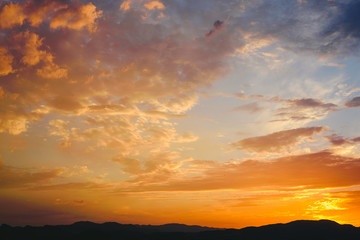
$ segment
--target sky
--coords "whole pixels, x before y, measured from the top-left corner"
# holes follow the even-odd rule
[[[327,219],[360,226],[360,110],[360,58],[360,2],[355,0],[119,0],[72,1],[68,0],[28,0],[12,1],[0,0],[0,223],[19,225],[69,224],[83,220],[98,222],[114,221],[119,223],[148,224],[182,223],[216,227],[238,228],[304,219]]]

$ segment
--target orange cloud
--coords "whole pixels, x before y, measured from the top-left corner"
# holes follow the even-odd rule
[[[92,155],[105,150],[112,153],[105,156],[110,160],[115,156],[121,156],[120,164],[125,172],[132,175],[134,183],[152,181],[165,181],[177,175],[181,160],[175,157],[182,150],[174,149],[173,145],[181,143],[187,145],[199,138],[193,134],[186,131],[178,132],[174,119],[187,117],[186,113],[198,103],[198,89],[208,87],[228,70],[224,58],[241,42],[232,42],[229,35],[224,36],[224,44],[213,44],[203,38],[203,32],[191,38],[177,29],[164,28],[157,24],[150,24],[140,20],[145,10],[144,2],[134,3],[142,11],[114,12],[104,11],[104,17],[99,9],[91,3],[57,4],[51,5],[47,0],[42,4],[30,1],[18,3],[24,5],[27,16],[20,30],[14,24],[12,29],[3,32],[4,37],[0,44],[7,52],[3,53],[12,68],[4,71],[4,81],[0,82],[5,100],[1,102],[0,131],[16,135],[23,134],[37,121],[41,119],[45,121],[41,126],[47,126],[47,142],[56,143],[72,152]],[[161,5],[153,3],[153,9],[163,9]],[[115,19],[125,18],[118,23]],[[125,160],[136,159],[134,163]],[[137,160],[142,167],[139,171]],[[66,124],[62,124],[58,121],[63,120]],[[10,64],[10,53],[13,58]]]
[[[44,39],[39,37],[37,34],[27,31],[16,34],[12,37],[15,44],[14,49],[21,52],[22,56],[20,60],[23,64],[30,66],[39,65],[37,64],[42,63],[36,71],[37,75],[38,75],[44,78],[63,78],[67,76],[67,70],[58,66],[58,65],[54,63],[52,54],[44,50],[40,49],[44,47],[43,42]]]
[[[51,18],[52,13],[56,12],[59,10],[67,7],[65,3],[66,2],[56,1],[46,0],[41,2],[37,1],[29,1],[26,6],[27,20],[30,24],[32,26],[37,27],[43,22]]]
[[[44,78],[53,79],[58,79],[67,77],[68,72],[67,69],[62,68],[57,65],[51,61],[47,61],[49,62],[45,62],[44,66],[41,68],[37,69],[37,74],[42,77]]]
[[[177,174],[176,168],[180,167],[181,163],[176,161],[179,157],[178,153],[174,152],[163,152],[161,153],[156,153],[152,154],[142,161],[133,158],[129,158],[121,156],[114,158],[113,161],[119,163],[122,167],[124,172],[130,174],[135,177],[133,180],[127,181],[133,184],[149,184],[162,182],[166,182],[170,178]]]
[[[56,29],[60,27],[72,29],[79,30],[86,27],[90,32],[95,32],[96,28],[95,20],[102,16],[102,11],[96,11],[96,6],[90,3],[83,5],[77,5],[71,8],[62,9],[58,11],[50,23],[50,28]]]
[[[2,116],[2,118],[0,122],[0,132],[7,132],[14,135],[17,135],[21,133],[26,131],[28,127],[28,121],[26,117],[16,116],[11,116],[10,115],[11,119],[6,119],[5,117],[7,116]]]
[[[109,189],[113,188],[113,184],[102,184],[91,182],[67,182],[69,183],[52,184],[48,184],[34,185],[30,186],[27,188],[28,190],[39,191],[65,191],[70,190],[89,189],[93,190],[96,189]]]
[[[183,134],[179,136],[176,142],[182,143],[187,142],[192,142],[198,140],[198,137],[193,135],[191,132],[184,132]]]
[[[4,97],[4,91],[0,86],[0,99]]]
[[[161,10],[165,9],[165,8],[164,4],[159,1],[153,1],[149,2],[145,4],[144,3],[145,8],[149,9],[147,10],[152,10],[156,9]]]
[[[124,1],[120,6],[120,9],[126,11],[128,11],[131,7],[130,8],[131,1],[129,0]]]
[[[11,2],[3,6],[0,13],[0,25],[1,29],[6,29],[11,28],[17,25],[22,25],[24,21],[26,18],[26,16],[24,12],[24,6],[20,3],[13,3]]]
[[[213,46],[209,43],[205,43],[201,33],[198,38],[189,39],[185,36],[178,37],[175,32],[167,37],[160,32],[167,30],[139,21],[122,21],[119,25],[113,22],[113,18],[100,18],[102,13],[92,3],[62,4],[42,4],[30,1],[20,3],[26,8],[27,20],[31,26],[23,24],[23,31],[14,30],[4,33],[3,48],[12,50],[2,51],[2,73],[7,79],[0,84],[6,95],[16,94],[18,98],[11,100],[12,110],[5,107],[9,121],[22,120],[22,128],[17,133],[24,132],[32,122],[47,114],[56,113],[61,115],[74,114],[85,117],[100,114],[117,116],[126,114],[126,118],[144,118],[151,123],[154,119],[163,120],[186,117],[185,112],[190,110],[198,101],[198,88],[209,86],[227,70],[223,60],[229,51],[229,46],[221,45]],[[129,145],[122,139],[109,137],[102,140],[105,145]],[[162,141],[166,138],[175,141],[178,136],[173,128],[167,127],[168,134],[164,134]],[[101,24],[100,28],[89,37],[87,32],[75,33],[85,28],[94,30],[96,24]],[[141,19],[142,13],[134,11],[127,14],[126,18]],[[151,132],[150,139],[154,140],[162,134],[154,134],[156,130]],[[75,31],[53,31],[58,28],[68,28]],[[11,78],[8,74],[17,71],[17,75]],[[144,136],[136,139],[145,139],[145,133],[150,131],[141,131]],[[38,16],[37,20],[30,20],[32,15]],[[4,128],[14,124],[3,124]],[[40,24],[41,20],[50,24]],[[148,138],[146,146],[151,145]],[[139,124],[135,129],[142,129]],[[215,51],[208,51],[211,47]],[[102,127],[107,127],[107,122]],[[154,122],[152,126],[158,125]]]
[[[19,44],[19,48],[17,49],[21,49],[23,56],[21,59],[21,62],[27,65],[32,66],[38,64],[42,58],[43,59],[46,55],[46,52],[42,50],[39,50],[39,48],[42,44],[42,39],[40,39],[39,35],[36,34],[28,31],[24,32],[22,32],[17,34],[13,37],[14,41],[18,43]]]
[[[58,198],[55,200],[55,204],[58,205],[66,205],[78,207],[86,205],[85,201],[83,200],[77,200],[69,201],[63,200],[59,198]]]
[[[0,132],[5,132],[9,133],[13,135],[17,135],[27,131],[28,128],[31,122],[36,121],[42,118],[47,112],[46,108],[42,106],[38,108],[31,111],[26,112],[23,108],[19,102],[20,95],[17,93],[11,93],[7,92],[1,87],[1,97],[2,101],[0,101],[0,111],[1,115],[0,120]]]
[[[357,173],[360,169],[360,167],[358,163],[359,159],[335,155],[330,152],[324,151],[323,152],[279,158],[268,161],[249,160],[236,163],[201,163],[206,166],[200,176],[192,177],[183,177],[180,179],[172,179],[157,185],[152,183],[133,186],[129,186],[126,191],[142,192],[143,191],[193,191],[231,189],[238,189],[249,190],[254,189],[258,190],[262,189],[273,190],[297,190],[321,188],[330,188],[351,186],[360,184],[360,177]],[[192,165],[197,169],[198,165]]]
[[[7,49],[3,47],[0,47],[0,76],[9,74],[10,73],[13,71],[12,64],[13,60],[13,56],[9,53]]]
[[[49,183],[55,178],[59,177],[64,171],[64,169],[56,169],[33,172],[23,169],[16,168],[6,165],[2,162],[0,162],[0,188],[12,188],[27,187],[31,186],[35,184],[42,184]]]
[[[59,2],[61,1],[54,1],[46,0],[41,2],[37,1],[30,0],[24,2],[4,4],[0,12],[0,29],[10,29],[17,26],[20,26],[27,22],[34,27],[39,27],[40,24],[52,18],[54,13],[60,10],[69,7],[64,3]]]
[[[328,129],[325,127],[307,127],[303,128],[300,128],[282,131],[263,136],[248,138],[239,141],[232,144],[232,146],[238,149],[242,149],[250,151],[261,152],[277,152],[281,150],[295,145],[300,142],[299,138],[303,139],[304,138],[310,138],[312,135],[321,133]]]
[[[117,157],[113,159],[113,161],[118,163],[122,165],[123,167],[123,171],[130,174],[137,174],[141,172],[142,172],[141,162],[137,159],[124,157]]]

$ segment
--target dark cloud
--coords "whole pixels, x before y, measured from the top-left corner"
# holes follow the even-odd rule
[[[355,97],[345,103],[345,106],[348,107],[360,107],[360,96],[356,97]]]
[[[253,33],[257,36],[266,37],[271,37],[280,41],[281,47],[298,52],[309,52],[325,56],[353,55],[358,53],[359,46],[360,28],[358,23],[360,18],[360,4],[357,0],[343,1],[330,1],[326,0],[310,1],[283,0],[279,1],[259,1],[246,4],[246,12],[237,18],[236,24],[247,31]]]
[[[210,30],[205,36],[209,38],[210,37],[212,37],[215,33],[223,28],[224,24],[224,22],[219,20],[215,21],[213,25],[213,29]]]
[[[333,134],[331,135],[323,137],[330,142],[332,146],[340,146],[345,144],[349,144],[353,145],[358,143],[359,141],[360,143],[360,137],[352,138],[345,138],[342,136],[335,134]]]
[[[327,27],[321,32],[321,36],[327,41],[323,46],[323,49],[330,52],[340,48],[347,51],[351,51],[353,49],[357,49],[360,45],[359,41],[360,35],[360,27],[359,23],[360,19],[360,2],[356,0],[342,2],[340,1],[333,2],[333,3],[329,5],[336,9],[336,13],[329,23]]]
[[[280,119],[276,119],[272,121],[305,121],[321,119],[329,113],[337,110],[338,106],[332,103],[326,103],[320,100],[311,98],[303,98],[301,99],[295,99],[283,100],[279,99],[278,101],[283,103],[286,107],[279,108],[277,111],[276,116],[280,117]]]
[[[324,103],[321,101],[317,99],[309,98],[303,98],[301,99],[297,99],[289,100],[286,102],[290,105],[291,105],[302,108],[323,108],[329,111],[334,110],[337,108],[337,105],[330,103]]]
[[[350,142],[348,140],[343,138],[343,137],[336,134],[331,134],[333,135],[327,136],[324,138],[327,139],[331,144],[335,146],[339,146]]]
[[[13,197],[11,198],[4,195],[0,199],[0,206],[2,206],[0,209],[0,222],[5,223],[16,226],[27,225],[30,223],[33,225],[42,225],[51,223],[54,224],[62,224],[66,223],[69,224],[83,219],[87,216],[77,213],[72,210],[66,211],[63,209],[55,208],[49,205],[30,200],[28,196],[24,197],[22,200],[17,197]]]
[[[278,108],[274,115],[281,118],[271,120],[271,122],[290,121],[306,121],[320,119],[325,116],[329,113],[338,110],[338,105],[331,103],[324,102],[323,100],[312,98],[305,98],[285,99],[278,96],[273,97],[269,97],[261,95],[247,95],[241,92],[233,95],[242,100],[255,99],[271,103],[277,103],[282,104],[282,107]],[[251,104],[246,104],[232,110],[246,110],[252,112],[258,111],[262,109],[257,103],[249,103]]]

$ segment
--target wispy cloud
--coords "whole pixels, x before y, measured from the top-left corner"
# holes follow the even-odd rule
[[[240,106],[233,109],[231,110],[234,111],[246,111],[251,113],[255,113],[260,111],[265,108],[258,106],[260,105],[256,102],[252,102],[254,103],[245,104]]]
[[[360,178],[355,177],[359,167],[357,163],[358,159],[335,155],[327,151],[322,152],[278,158],[267,161],[249,160],[237,163],[226,163],[222,164],[218,163],[209,163],[200,177],[193,177],[171,180],[166,183],[162,183],[158,185],[151,184],[142,186],[131,187],[126,189],[119,189],[119,191],[132,191],[136,192],[147,191],[194,191],[209,190],[232,189],[249,189],[285,190],[289,191],[303,189],[326,188],[342,187],[356,185],[360,184]]]
[[[41,170],[34,172],[27,170],[14,168],[10,166],[6,165],[2,162],[0,162],[0,174],[1,172],[0,179],[1,179],[0,188],[22,188],[42,184],[50,183],[54,179],[61,176],[65,171],[65,169],[59,168],[60,169]]]
[[[232,147],[243,150],[259,152],[278,152],[284,149],[286,149],[300,143],[305,139],[309,139],[315,134],[319,134],[328,129],[325,127],[309,127],[305,128],[300,128],[281,131],[273,133],[268,135],[250,138],[246,138],[237,142],[231,144]]]

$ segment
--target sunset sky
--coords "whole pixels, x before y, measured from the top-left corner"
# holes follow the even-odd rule
[[[67,224],[83,220],[98,222],[116,221],[120,223],[153,224],[178,223],[237,228],[303,219],[328,219],[360,226],[360,58],[360,0],[98,0],[92,1],[48,0],[0,1],[0,224],[21,225]]]

